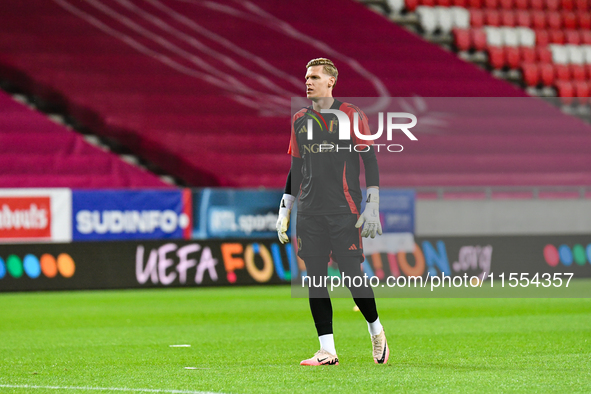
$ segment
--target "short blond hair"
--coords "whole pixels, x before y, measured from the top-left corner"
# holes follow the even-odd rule
[[[338,78],[338,71],[336,67],[333,62],[329,59],[325,58],[318,58],[310,60],[307,64],[305,69],[315,66],[323,66],[323,72],[335,78],[335,82],[333,86],[336,85],[336,81]]]

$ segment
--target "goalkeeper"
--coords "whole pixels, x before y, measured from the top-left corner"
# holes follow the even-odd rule
[[[337,365],[338,359],[334,341],[332,322],[332,305],[326,286],[316,287],[327,274],[328,263],[331,257],[336,261],[342,274],[351,277],[351,283],[359,283],[352,278],[362,276],[361,264],[364,260],[361,238],[382,233],[379,215],[379,177],[377,161],[372,142],[357,138],[351,130],[351,140],[339,140],[338,121],[336,114],[322,113],[321,110],[339,110],[348,115],[352,130],[356,113],[358,118],[359,130],[362,134],[370,134],[367,117],[360,109],[351,104],[340,102],[331,96],[338,77],[338,71],[330,59],[320,58],[309,61],[305,78],[307,98],[312,101],[312,105],[297,112],[292,119],[291,136],[289,151],[292,161],[280,207],[277,228],[280,241],[285,244],[289,242],[287,234],[291,209],[299,192],[297,226],[298,256],[304,261],[310,281],[309,286],[309,304],[320,342],[320,349],[312,358],[301,361],[301,365]],[[356,287],[352,285],[349,289],[358,307],[367,321],[373,349],[374,363],[386,363],[390,354],[383,328],[378,317],[373,291],[370,286]],[[367,188],[366,209],[361,214],[360,155],[364,163]],[[309,139],[309,125],[313,139]]]

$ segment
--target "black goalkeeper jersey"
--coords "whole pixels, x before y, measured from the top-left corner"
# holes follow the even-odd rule
[[[358,120],[359,133],[370,135],[367,116],[357,107],[351,104],[341,102],[336,99],[330,109],[338,109],[347,115],[350,121],[350,140],[339,140],[338,118],[335,114],[320,113],[309,107],[299,111],[292,117],[291,139],[288,153],[295,157],[303,158],[301,192],[298,201],[298,212],[302,214],[316,215],[339,214],[359,214],[362,197],[359,178],[360,174],[360,152],[369,148],[373,141],[358,139],[353,131],[354,114],[358,112]],[[311,120],[313,140],[309,140],[308,136],[309,118]]]

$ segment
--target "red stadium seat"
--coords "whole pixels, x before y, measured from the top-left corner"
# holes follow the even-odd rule
[[[500,8],[508,10],[512,10],[514,8],[513,1],[514,0],[500,0]]]
[[[557,11],[560,7],[560,0],[545,0],[545,8],[550,11]]]
[[[552,64],[548,63],[543,63],[538,65],[539,69],[540,77],[541,81],[544,86],[552,86],[555,80],[554,68]]]
[[[585,66],[581,65],[571,64],[570,67],[570,72],[573,80],[578,81],[586,81],[587,77]]]
[[[552,61],[552,54],[550,50],[547,46],[537,46],[535,50],[536,50],[536,57],[538,62],[541,63],[551,63]]]
[[[514,27],[516,24],[516,19],[515,14],[512,10],[508,10],[504,9],[506,10],[501,10],[500,15],[501,21],[501,25],[503,26]]]
[[[562,26],[562,18],[560,13],[555,11],[547,11],[546,14],[546,21],[548,28],[553,29],[560,29]]]
[[[520,47],[520,58],[522,63],[534,63],[536,60],[536,53],[535,48],[531,47]]]
[[[591,31],[587,30],[581,30],[579,31],[581,39],[581,44],[587,45],[591,45]]]
[[[562,15],[562,25],[567,29],[576,29],[577,27],[577,18],[575,13],[571,11],[563,11],[561,17]]]
[[[557,89],[558,95],[563,103],[569,105],[573,103],[574,89],[573,85],[568,81],[557,81],[555,85]]]
[[[472,45],[470,35],[469,29],[463,29],[455,28],[451,31],[454,38],[454,43],[456,47],[459,51],[466,51],[470,49]]]
[[[579,29],[591,30],[591,14],[587,12],[580,12],[580,10],[577,14],[577,24]]]
[[[491,9],[497,9],[499,6],[499,0],[484,0],[484,8]]]
[[[573,84],[575,95],[577,97],[580,104],[586,104],[589,100],[589,96],[590,90],[589,83],[585,81],[574,81]]]
[[[486,34],[483,29],[472,29],[470,32],[472,45],[476,50],[481,51],[485,50],[487,47],[487,43]]]
[[[569,11],[574,9],[574,0],[561,0],[561,9]]]
[[[410,12],[414,12],[416,9],[419,3],[419,1],[417,0],[405,0],[405,6],[406,10]]]
[[[534,63],[525,63],[521,66],[524,82],[526,86],[535,87],[539,84],[540,79],[538,65]]]
[[[482,8],[483,4],[483,0],[468,0],[469,7],[472,8]]]
[[[505,62],[509,67],[511,69],[516,69],[519,67],[521,58],[520,57],[520,51],[518,47],[504,47],[504,52]]]
[[[497,27],[501,25],[500,16],[500,15],[499,11],[491,9],[485,9],[484,12],[485,20],[485,24],[488,26],[493,26]]]
[[[529,10],[529,7],[528,0],[515,0],[514,5],[515,3],[515,8],[519,10]]]
[[[523,10],[519,10],[517,11],[516,12],[516,25],[519,26],[526,27],[530,27],[532,26],[532,22],[531,13],[528,11]]]
[[[546,13],[542,11],[536,10],[531,13],[532,23],[532,27],[535,29],[545,29],[547,26]]]
[[[468,1],[466,0],[453,0],[452,3],[455,6],[459,7],[466,8],[468,4]]]
[[[488,50],[489,60],[489,64],[495,69],[501,69],[504,67],[505,63],[505,55],[504,51],[502,47],[489,47]]]
[[[561,81],[569,81],[571,78],[569,66],[564,64],[554,64],[554,68],[556,79],[556,80]]]
[[[439,6],[448,7],[452,5],[451,2],[451,0],[436,0],[436,4]]]
[[[426,6],[431,7],[435,6],[435,0],[419,0],[419,4],[422,5]]]
[[[565,44],[565,35],[563,31],[561,30],[549,30],[549,39],[550,43],[559,44]]]
[[[589,10],[589,6],[590,6],[587,0],[575,0],[575,8],[580,11],[585,11]]]
[[[483,26],[484,26],[484,12],[480,9],[473,8],[471,9],[470,10],[470,26],[473,28],[479,28]]]
[[[545,7],[544,0],[531,0],[530,3],[530,8],[534,10],[543,10]]]
[[[581,38],[579,31],[575,30],[565,30],[565,41],[567,44],[578,45],[580,44]]]
[[[536,31],[535,29],[536,42],[536,46],[547,46],[550,42],[549,38],[549,34],[547,30],[543,29],[537,29]]]

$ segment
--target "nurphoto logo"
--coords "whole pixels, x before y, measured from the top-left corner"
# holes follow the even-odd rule
[[[407,112],[386,112],[387,121],[386,130],[388,141],[392,141],[393,131],[398,130],[402,131],[410,140],[415,141],[419,140],[409,129],[417,125],[417,116]],[[364,134],[359,131],[359,112],[354,112],[353,129],[355,136],[361,140],[370,141],[374,141],[381,137],[384,131],[384,112],[378,112],[378,131],[374,134]],[[351,136],[350,131],[351,127],[349,118],[344,112],[334,109],[320,109],[321,114],[327,113],[335,115],[338,120],[339,140],[350,140]],[[326,142],[318,145],[320,152],[326,152],[344,150],[351,150],[351,144],[345,147]],[[373,144],[376,150],[380,152],[380,147],[385,146],[389,152],[402,152],[403,146],[399,144]],[[307,119],[307,136],[308,140],[313,140],[313,126],[312,119]],[[362,144],[357,144],[352,147],[357,152],[363,152],[370,149],[368,145]],[[394,119],[401,119],[403,118],[409,119],[410,123],[394,123]],[[323,117],[319,115],[325,124],[327,124]],[[317,123],[320,124],[318,119],[314,117]]]

